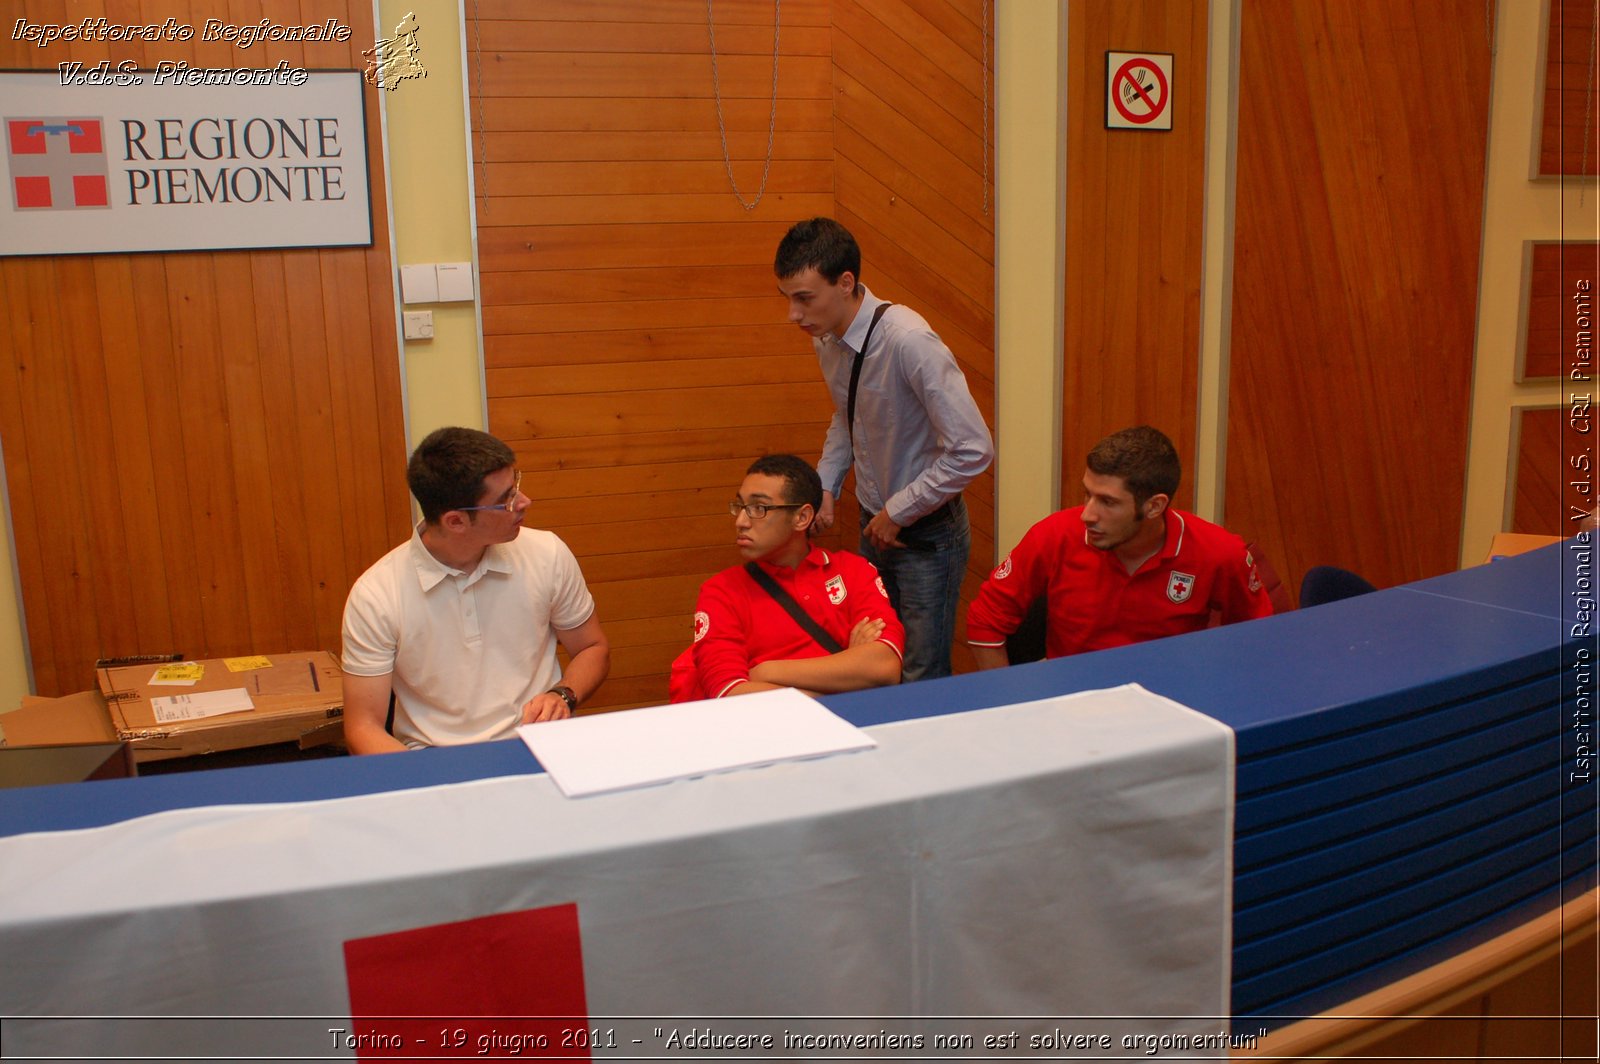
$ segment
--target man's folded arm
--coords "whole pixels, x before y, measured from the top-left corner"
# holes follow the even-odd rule
[[[755,666],[751,671],[751,681],[823,693],[837,693],[895,684],[900,680],[901,658],[888,642],[876,641],[846,648],[837,653],[820,657],[784,660],[771,660]]]

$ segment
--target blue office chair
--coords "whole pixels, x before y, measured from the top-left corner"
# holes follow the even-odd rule
[[[1015,665],[1042,660],[1046,655],[1047,595],[1041,594],[1036,598],[1016,631],[1006,638],[1005,647],[1009,664]]]
[[[1332,566],[1315,566],[1305,573],[1300,587],[1299,604],[1302,609],[1376,591],[1375,586],[1355,573],[1344,569]]]

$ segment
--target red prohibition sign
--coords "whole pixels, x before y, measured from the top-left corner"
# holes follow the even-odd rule
[[[1136,58],[1127,61],[1118,69],[1113,79],[1113,101],[1117,110],[1127,121],[1139,124],[1147,124],[1159,117],[1168,100],[1169,87],[1165,76],[1159,67],[1148,59]],[[1131,112],[1123,100],[1123,85],[1125,81],[1149,108],[1149,112],[1141,115]],[[1148,90],[1134,74],[1141,69],[1153,74],[1159,93],[1154,99]]]

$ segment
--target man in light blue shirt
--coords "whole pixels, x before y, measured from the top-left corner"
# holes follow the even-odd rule
[[[774,263],[779,289],[789,303],[788,319],[810,335],[836,406],[818,469],[825,490],[817,527],[832,527],[836,500],[847,471],[854,465],[861,512],[861,553],[879,567],[906,632],[904,682],[948,675],[959,593],[970,547],[969,523],[961,491],[994,460],[993,440],[951,351],[920,315],[905,306],[885,303],[860,283],[860,250],[849,230],[831,218],[816,218],[794,225],[780,242]]]

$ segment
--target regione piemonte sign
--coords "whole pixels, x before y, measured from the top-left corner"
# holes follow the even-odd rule
[[[122,72],[120,84],[67,84],[54,72],[0,72],[0,114],[4,135],[4,190],[0,194],[0,255],[17,255],[299,247],[368,246],[373,242],[363,84],[359,71],[308,71],[301,83],[198,85],[162,82],[155,71]]]

